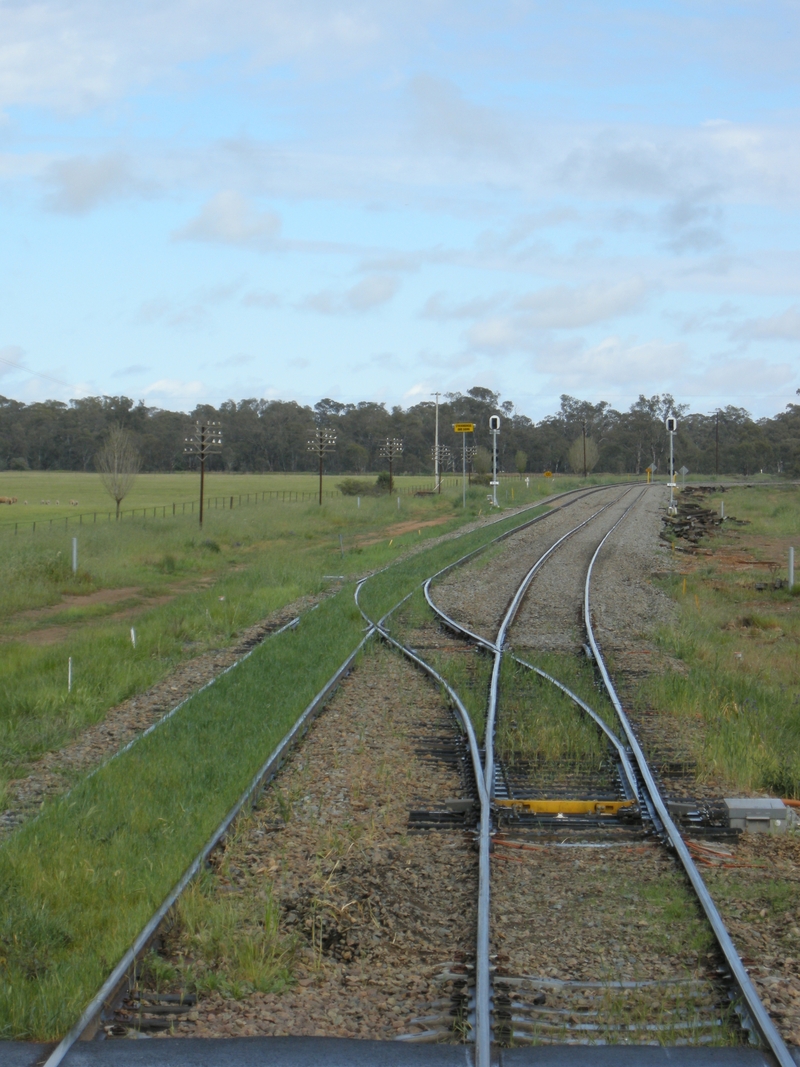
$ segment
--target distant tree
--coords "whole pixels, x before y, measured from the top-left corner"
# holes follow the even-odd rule
[[[568,459],[573,471],[577,473],[582,473],[584,469],[584,439],[582,434],[581,437],[577,438],[570,447],[568,454]],[[585,464],[587,472],[591,471],[597,464],[599,457],[599,451],[593,439],[586,436],[585,441]]]
[[[476,473],[481,474],[488,474],[492,467],[492,456],[488,449],[480,445],[476,450],[473,461],[473,468]]]
[[[119,518],[121,502],[130,490],[141,467],[141,458],[129,433],[117,424],[111,427],[104,445],[95,456],[94,463],[106,490],[116,503],[116,518]]]
[[[522,450],[518,450],[515,455],[515,465],[517,470],[520,475],[524,473],[527,468],[528,457],[526,452]]]

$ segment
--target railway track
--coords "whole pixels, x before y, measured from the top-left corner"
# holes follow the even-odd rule
[[[686,1043],[691,1035],[703,1042],[714,1042],[714,1029],[723,1030],[730,1020],[729,1006],[720,1000],[720,981],[727,981],[736,989],[731,1002],[742,1026],[756,1035],[783,1067],[795,1062],[761,1003],[685,843],[670,814],[616,692],[595,635],[591,607],[591,573],[604,545],[641,499],[641,491],[600,538],[585,571],[583,621],[591,658],[617,716],[612,728],[596,714],[592,718],[611,743],[617,790],[607,774],[576,782],[574,775],[561,782],[548,781],[544,799],[541,784],[528,768],[503,768],[495,759],[494,746],[501,672],[510,632],[531,583],[553,553],[592,522],[597,522],[610,505],[606,505],[562,536],[536,561],[517,589],[492,640],[459,623],[435,604],[429,579],[425,586],[426,601],[448,628],[482,645],[493,658],[482,772],[489,799],[487,818],[502,830],[513,824],[515,836],[524,840],[508,841],[507,829],[497,844],[531,851],[530,828],[562,837],[569,829],[582,828],[581,841],[558,841],[556,847],[582,845],[615,846],[607,831],[621,829],[610,822],[617,816],[630,819],[637,807],[644,829],[651,832],[676,854],[716,940],[726,968],[705,990],[697,977],[675,976],[645,980],[564,981],[541,975],[504,974],[502,982],[476,966],[476,1063],[490,1064],[492,1038],[510,1041],[546,1041],[550,1033],[603,1037],[636,1033],[644,1044],[661,1030]],[[608,997],[633,991],[668,992],[667,1003],[648,1004],[643,1015],[624,1004],[613,1013]],[[516,656],[517,665],[535,671],[542,680],[558,686],[558,680]],[[587,822],[605,830],[603,841],[586,841]],[[560,684],[560,689],[588,714],[592,713],[586,702]],[[624,830],[627,848],[647,847],[638,845],[629,825]],[[638,1020],[607,1023],[608,1016],[616,1014]],[[490,925],[488,903],[477,922]],[[559,795],[565,788],[573,793],[572,802]],[[552,1003],[544,1008],[548,993]]]
[[[136,963],[185,889],[222,842],[239,814],[251,805],[355,663],[356,653],[378,638],[427,674],[440,688],[452,712],[416,722],[420,763],[457,770],[459,796],[428,796],[428,804],[408,811],[408,834],[475,837],[475,870],[458,851],[467,879],[475,877],[474,942],[444,961],[420,998],[424,1006],[397,1034],[415,1046],[420,1040],[472,1046],[477,1067],[489,1067],[507,1046],[549,1043],[721,1044],[736,1040],[741,1025],[759,1039],[767,1054],[754,1051],[747,1063],[794,1063],[752,986],[666,806],[615,691],[592,626],[591,578],[593,566],[605,543],[641,500],[641,489],[604,489],[571,497],[561,508],[533,521],[541,531],[556,523],[563,527],[512,582],[512,595],[493,636],[449,614],[437,603],[437,583],[498,550],[490,543],[431,576],[417,594],[451,635],[417,617],[412,593],[379,620],[365,614],[365,638],[254,777],[248,790],[116,968],[74,1029],[46,1059],[46,1067],[71,1061],[71,1046],[105,1013],[118,1011],[124,995],[142,1018],[168,1018],[172,1027],[181,1022],[176,1003],[189,1015],[196,1005],[176,994],[160,994],[137,987]],[[546,959],[525,949],[528,930],[519,931],[520,892],[526,897],[527,917],[542,926],[543,869],[562,885],[588,880],[620,859],[624,882],[638,877],[650,865],[653,885],[659,883],[677,855],[716,939],[723,968],[712,977],[667,969],[646,977],[567,977],[530,969]],[[531,651],[517,648],[516,636],[535,607],[537,578],[565,552],[577,546],[593,548],[583,589],[584,640],[591,654],[580,670],[595,672],[606,691],[593,696],[536,663]],[[577,758],[528,759],[516,749],[514,717],[544,690],[558,695],[592,734]],[[484,684],[488,690],[483,737],[476,709]],[[586,515],[569,524],[567,507],[579,501]],[[446,1062],[445,1049],[431,1044],[429,1062]],[[529,519],[502,536],[503,540],[534,525]],[[558,910],[578,906],[568,892]],[[398,1049],[387,1062],[405,1063]],[[361,607],[366,579],[355,592]],[[332,945],[343,941],[339,927]],[[151,1044],[151,1062],[160,1062]],[[719,1048],[719,1054],[743,1051]]]

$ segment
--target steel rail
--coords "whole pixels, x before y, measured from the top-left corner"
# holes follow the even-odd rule
[[[609,507],[617,502],[631,490],[627,488],[619,497],[603,506],[556,541],[536,562],[523,579],[502,621],[496,642],[492,642],[475,634],[451,620],[433,603],[430,593],[430,586],[433,579],[472,558],[477,552],[471,553],[428,578],[423,586],[427,602],[440,617],[455,629],[472,638],[494,655],[494,661],[485,734],[485,759],[482,776],[480,766],[476,765],[476,778],[483,778],[482,799],[485,795],[486,810],[481,808],[481,829],[479,855],[479,890],[476,949],[476,1012],[475,1047],[476,1067],[490,1067],[492,1035],[491,1024],[491,979],[489,962],[490,906],[490,867],[491,795],[494,771],[493,736],[500,667],[506,633],[535,574],[557,548]],[[409,649],[405,652],[419,660]],[[383,636],[387,636],[379,626],[379,631]],[[488,544],[504,538],[508,533]]]
[[[605,687],[617,713],[640,774],[672,846],[678,856],[708,920],[745,1003],[747,1012],[761,1039],[774,1055],[781,1067],[797,1067],[796,1061],[788,1049],[763,1005],[711,896],[665,804],[637,738],[616,691],[595,637],[591,614],[590,587],[593,567],[604,545],[644,494],[644,490],[605,535],[597,547],[588,568],[584,590],[584,621],[593,655]]]
[[[475,1033],[476,1067],[490,1067],[491,1055],[490,987],[491,981],[489,966],[489,925],[491,805],[483,777],[478,743],[471,717],[457,693],[442,675],[413,650],[392,636],[386,628],[386,620],[414,594],[415,588],[376,623],[365,613],[358,600],[365,578],[356,586],[355,599],[363,618],[386,642],[400,651],[442,686],[452,702],[467,738],[479,800],[479,874],[476,942],[475,989],[476,1018]]]
[[[505,540],[518,532],[558,512],[571,507],[584,497],[601,492],[606,489],[618,489],[619,483],[605,485],[583,491],[582,495],[566,504],[562,504],[527,522],[503,533],[463,556],[430,576],[421,587],[428,605],[442,621],[454,631],[474,640],[488,652],[493,652],[497,649],[496,642],[475,633],[453,619],[434,603],[431,594],[431,583],[456,567],[460,567],[469,560],[492,545]],[[564,493],[564,497],[578,491],[573,490],[570,494]]]
[[[440,673],[413,650],[392,636],[384,626],[384,621],[399,605],[372,626],[379,636],[402,653],[442,686],[453,704],[467,738],[479,800],[479,864],[475,975],[475,1067],[491,1067],[491,1025],[490,1008],[491,978],[489,962],[489,925],[491,809],[490,799],[484,781],[477,738],[468,712],[455,690]],[[363,617],[368,618],[360,607]]]
[[[606,504],[559,538],[542,554],[525,575],[503,617],[494,646],[494,659],[489,691],[485,732],[485,752],[484,773],[487,789],[492,797],[494,790],[494,738],[501,666],[507,632],[514,620],[524,597],[534,577],[547,561],[563,544],[619,500],[626,496],[630,489],[626,489],[617,499]]]
[[[343,676],[347,673],[359,652],[376,633],[398,645],[390,635],[373,624],[359,606],[362,615],[368,623],[365,635],[359,644],[307,707],[262,766],[242,795],[133,942],[74,1025],[45,1060],[41,1067],[58,1067],[74,1044],[95,1021],[109,998],[116,993],[132,965],[151,939],[165,917],[213,850],[220,842],[243,807],[258,796],[266,783],[278,769],[285,755],[305,729]],[[479,766],[477,744],[468,714],[454,691],[437,672],[409,650],[403,650],[444,685],[456,705],[469,737],[471,730],[470,751],[477,770]],[[191,698],[186,698],[140,736],[133,739],[111,759],[127,750],[177,712]],[[493,539],[497,541],[553,512],[547,512]],[[251,650],[220,673],[224,675],[249,657],[255,649]],[[266,637],[273,636],[297,625],[299,619],[295,619]],[[569,490],[554,497],[575,495],[583,490]],[[356,603],[361,586],[373,575],[359,581],[356,591]],[[389,615],[408,599],[409,594],[383,617]],[[522,511],[542,506],[546,501],[538,501]],[[217,680],[216,676],[201,688],[206,689]],[[488,968],[488,929],[486,935],[486,959]],[[488,823],[486,850],[488,859]],[[476,780],[480,781],[480,774],[476,772]],[[598,488],[582,492],[596,492]]]
[[[71,1048],[102,1011],[106,1001],[112,997],[133,965],[181,894],[196,875],[210,854],[223,838],[238,815],[248,802],[254,802],[267,782],[279,768],[287,752],[305,730],[344,675],[348,672],[359,653],[377,631],[372,625],[358,645],[314,698],[257,772],[244,792],[228,813],[157,910],[142,929],[72,1028],[47,1058],[42,1067],[58,1067]]]
[[[591,718],[600,729],[614,748],[623,770],[623,790],[626,795],[626,799],[636,799],[638,795],[635,774],[627,752],[621,741],[600,716],[579,696],[557,679],[541,669],[527,662],[515,654],[512,654],[514,661],[533,672],[559,689]]]
[[[370,618],[361,605],[359,599],[362,588],[373,575],[369,575],[357,582],[354,596],[356,605],[367,625],[373,627],[382,638],[399,650],[442,685],[456,708],[467,735],[480,802],[479,845],[479,884],[476,941],[475,994],[475,1067],[491,1067],[491,980],[489,960],[490,910],[490,865],[491,803],[474,730],[469,714],[455,691],[437,671],[413,650],[395,639],[386,629],[386,620],[413,595],[415,588],[376,622]],[[426,599],[435,612],[439,611],[430,600],[429,589],[432,580],[461,565],[490,546],[576,502],[587,495],[613,487],[604,486],[587,490],[574,490],[562,495],[582,494],[569,502],[516,526],[466,554],[428,578],[423,584]],[[496,645],[470,633],[472,637],[490,651],[497,651]]]

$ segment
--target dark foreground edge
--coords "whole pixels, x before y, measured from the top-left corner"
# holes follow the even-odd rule
[[[221,1039],[200,1038],[88,1041],[76,1042],[63,1061],[71,1067],[474,1067],[472,1046],[432,1045],[409,1045],[403,1042],[309,1037],[253,1037]],[[776,1062],[770,1053],[748,1047],[728,1048],[633,1046],[553,1046],[496,1050],[491,1061],[497,1067],[775,1067]],[[0,1066],[5,1067],[34,1067],[44,1061],[52,1045],[0,1041]],[[800,1067],[800,1048],[790,1049]]]

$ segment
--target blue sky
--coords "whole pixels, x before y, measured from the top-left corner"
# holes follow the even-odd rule
[[[170,409],[245,397],[408,403],[478,384],[495,389],[535,419],[554,411],[561,392],[625,407],[641,393],[670,392],[699,412],[730,403],[766,416],[796,398],[800,337],[799,5],[795,2],[687,3],[370,2],[171,0],[0,0],[0,393],[24,400],[122,394]]]

